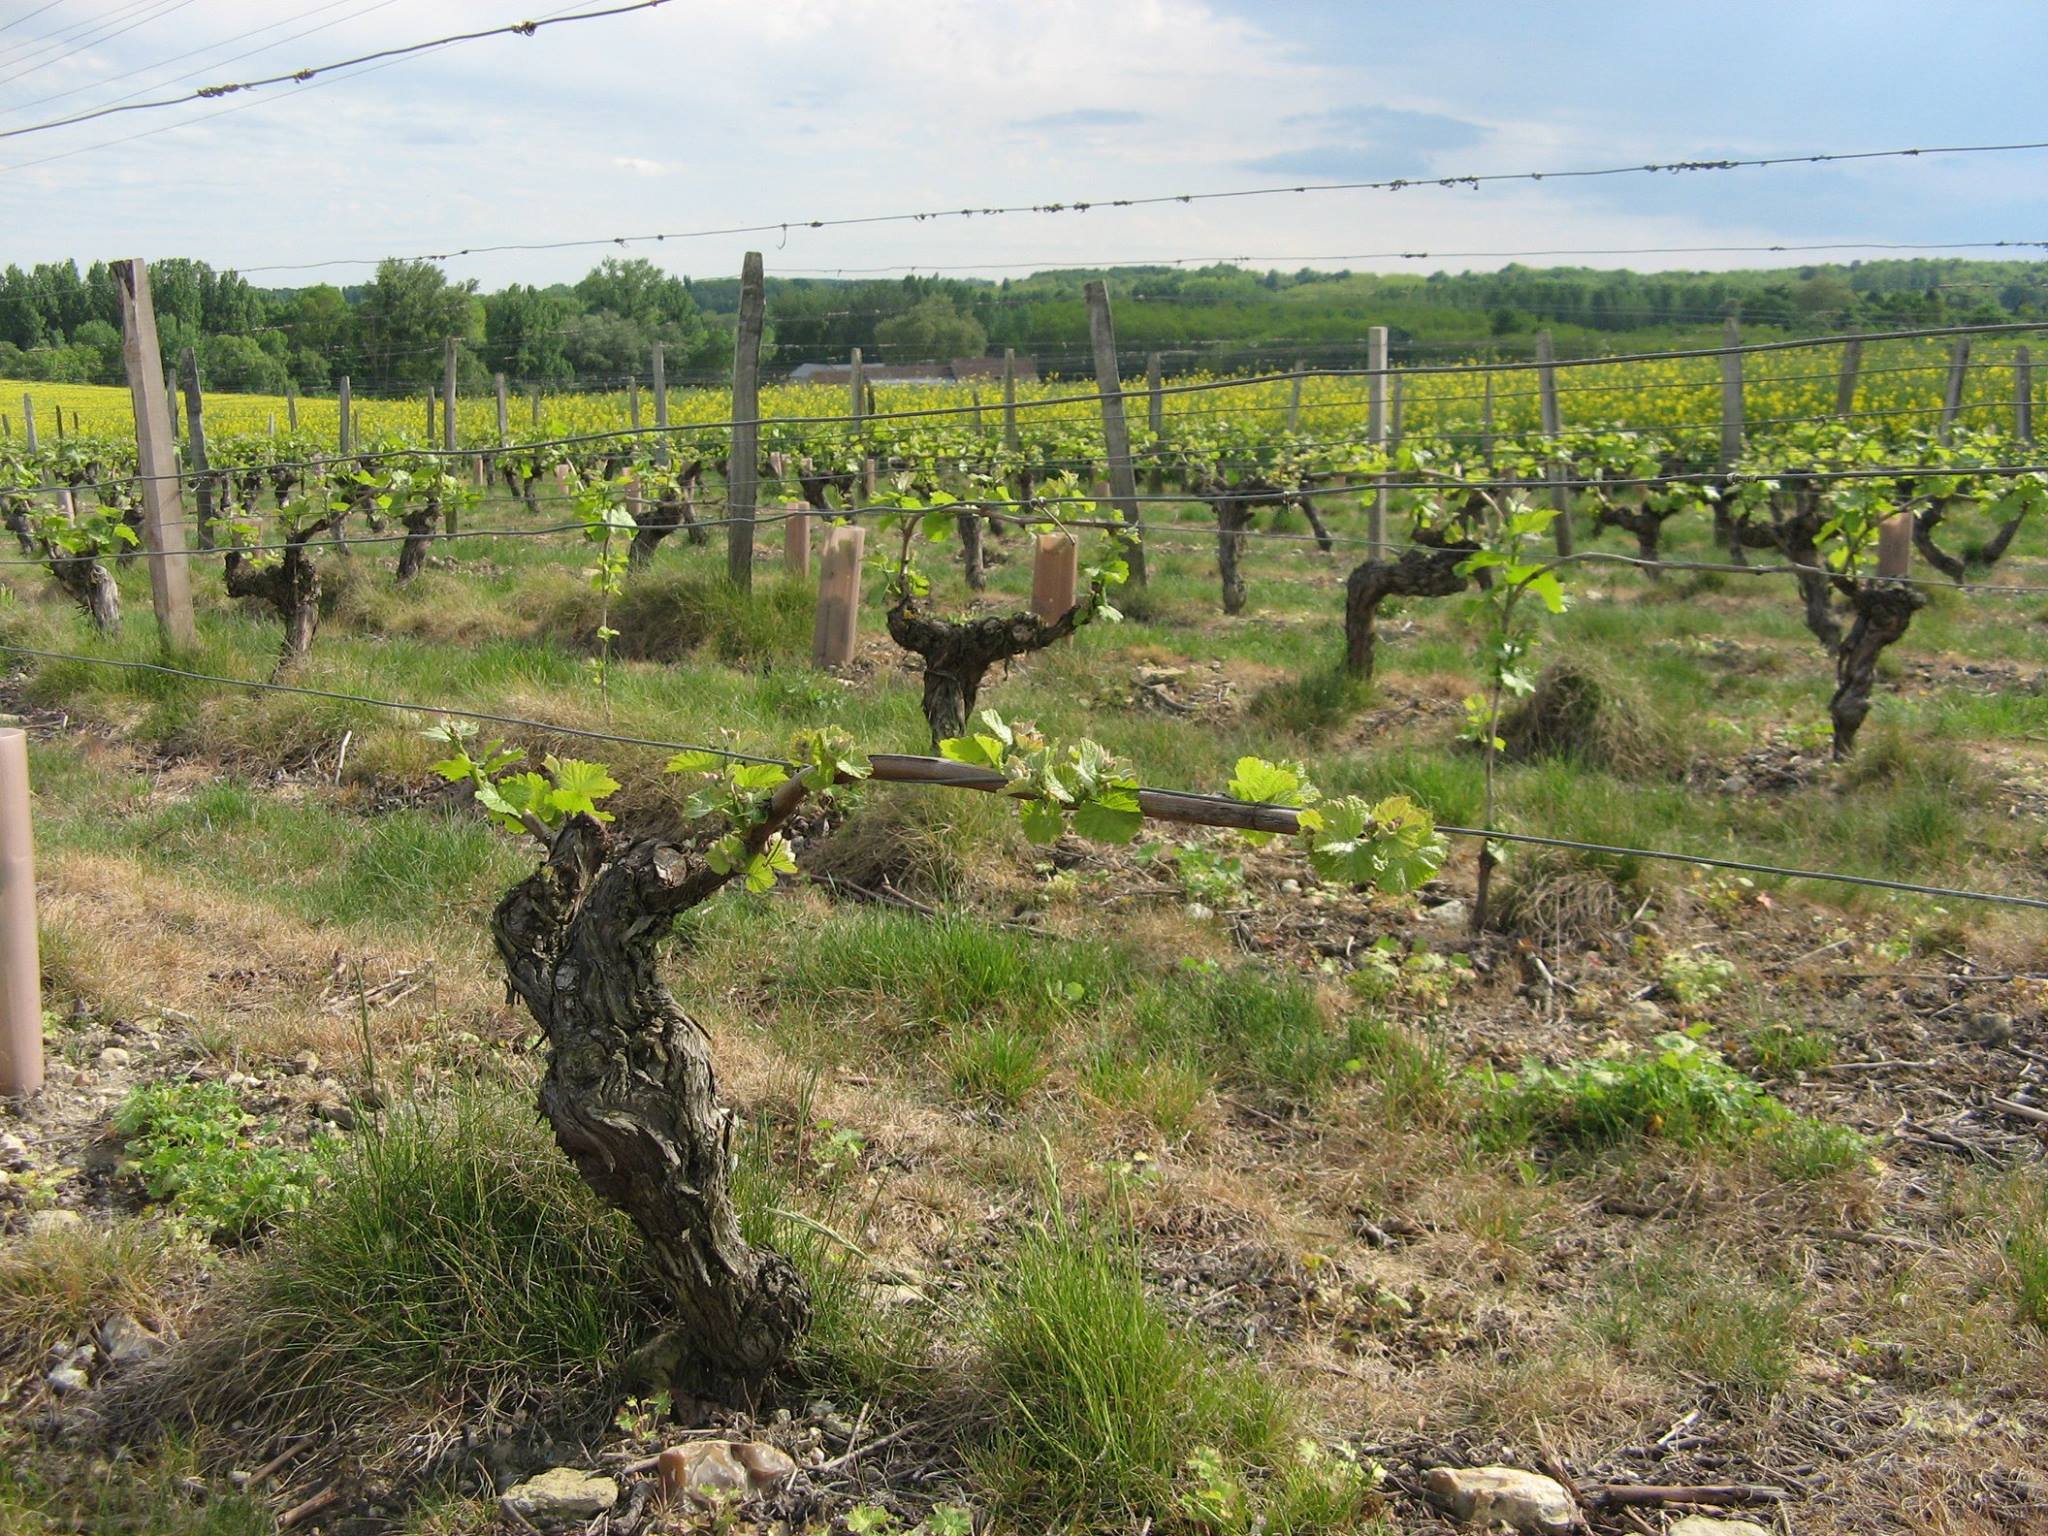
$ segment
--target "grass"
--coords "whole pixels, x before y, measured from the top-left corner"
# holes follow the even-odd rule
[[[1663,1369],[1690,1372],[1724,1391],[1754,1394],[1779,1388],[1791,1377],[1799,1301],[1787,1287],[1749,1280],[1712,1253],[1661,1254],[1610,1275],[1591,1325],[1594,1334],[1634,1357]]]
[[[57,1536],[63,1532],[90,1536],[268,1536],[277,1529],[276,1511],[232,1488],[206,1481],[200,1458],[191,1445],[174,1440],[156,1448],[146,1461],[123,1460],[94,1473],[77,1472],[35,1444],[0,1441],[0,1527],[13,1536]]]
[[[197,1341],[187,1361],[187,1393],[214,1419],[231,1412],[275,1425],[317,1423],[389,1437],[393,1426],[488,1428],[538,1410],[560,1421],[591,1410],[651,1315],[637,1268],[637,1245],[622,1217],[599,1205],[543,1131],[530,1107],[505,1091],[477,1086],[455,1090],[434,1106],[404,1102],[351,1140],[315,1210],[287,1224],[227,1283],[226,1327]]]
[[[1116,1228],[1062,1216],[1024,1237],[1010,1256],[1004,1282],[982,1315],[981,1340],[995,1397],[991,1434],[976,1471],[994,1500],[1026,1529],[1108,1530],[1147,1520],[1160,1532],[1264,1529],[1297,1532],[1358,1530],[1365,1517],[1367,1487],[1344,1463],[1332,1475],[1305,1463],[1293,1440],[1289,1407],[1263,1375],[1247,1363],[1226,1360],[1196,1332],[1168,1316],[1147,1293],[1132,1240]]]
[[[203,1261],[196,1244],[160,1226],[131,1219],[58,1228],[18,1238],[0,1251],[0,1365],[25,1370],[43,1363],[53,1348],[82,1339],[110,1313],[126,1312],[148,1327],[160,1327],[175,1308],[174,1297],[200,1271]]]

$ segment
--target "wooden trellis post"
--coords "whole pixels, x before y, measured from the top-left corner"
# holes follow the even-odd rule
[[[1388,446],[1388,329],[1382,325],[1368,329],[1368,438],[1373,446],[1384,449]],[[1380,475],[1369,514],[1368,537],[1375,558],[1384,558],[1388,544],[1388,476]]]
[[[764,279],[761,253],[749,252],[744,257],[735,341],[732,401],[733,419],[727,469],[728,577],[742,591],[751,591],[755,508],[757,494],[759,426],[758,367],[764,308]]]
[[[1131,525],[1125,536],[1125,551],[1131,583],[1142,586],[1146,581],[1145,555],[1133,465],[1116,352],[1112,316],[1105,282],[1093,279],[1086,284],[1094,365],[1101,405],[1111,498],[1125,524]]]
[[[163,642],[172,649],[190,649],[196,639],[190,589],[184,512],[174,446],[170,438],[160,350],[146,261],[135,258],[113,263],[122,318],[124,364],[130,387],[136,433],[144,534],[156,618]]]
[[[1547,329],[1537,333],[1536,351],[1539,364],[1539,386],[1543,433],[1553,444],[1562,434],[1562,423],[1553,364],[1554,355],[1551,334]],[[1570,511],[1570,492],[1564,484],[1561,467],[1553,464],[1547,467],[1546,476],[1552,481],[1551,500],[1559,514],[1553,524],[1556,551],[1561,556],[1570,556],[1574,553],[1575,540]]]

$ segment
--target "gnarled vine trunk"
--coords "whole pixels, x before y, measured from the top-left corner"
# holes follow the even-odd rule
[[[1831,652],[1839,651],[1843,640],[1840,624],[1833,610],[1831,578],[1817,544],[1823,521],[1818,490],[1803,488],[1795,492],[1795,508],[1788,514],[1773,504],[1772,536],[1781,552],[1799,568],[1795,578],[1802,597],[1805,623],[1811,633]]]
[[[890,634],[900,646],[920,656],[924,663],[922,708],[932,732],[933,744],[962,735],[976,705],[979,690],[989,669],[1000,662],[1050,646],[1075,632],[1079,605],[1049,622],[1029,612],[964,621],[941,620],[920,613],[906,600],[891,607],[886,615]]]
[[[1606,527],[1615,527],[1634,534],[1638,547],[1638,558],[1648,563],[1645,568],[1651,580],[1661,580],[1662,573],[1656,564],[1660,559],[1662,525],[1676,512],[1658,512],[1641,505],[1602,506],[1596,510],[1593,527],[1596,533]]]
[[[636,528],[629,550],[629,566],[636,569],[643,568],[650,563],[660,543],[681,527],[689,527],[692,542],[705,543],[705,531],[698,527],[694,515],[694,491],[703,470],[699,460],[691,464],[678,475],[675,489],[665,491],[651,505],[643,504],[635,520]]]
[[[0,506],[4,506],[4,524],[16,537],[23,553],[32,556],[38,554],[37,545],[30,519],[33,505],[29,498],[16,495],[9,495],[0,500]]]
[[[108,636],[117,635],[122,627],[119,592],[112,573],[93,555],[70,555],[45,544],[44,555],[48,568],[62,589],[83,607],[98,632]]]
[[[1897,581],[1881,580],[1837,581],[1855,615],[1850,631],[1838,649],[1836,660],[1837,686],[1829,704],[1833,728],[1833,758],[1838,761],[1849,756],[1861,725],[1869,713],[1879,656],[1884,649],[1904,636],[1913,614],[1929,601],[1922,591]]]
[[[1346,581],[1345,630],[1347,671],[1356,676],[1370,678],[1374,672],[1376,641],[1375,628],[1377,607],[1388,596],[1449,596],[1464,591],[1471,579],[1456,569],[1478,546],[1468,541],[1458,541],[1437,549],[1410,549],[1393,560],[1371,559],[1354,568]]]
[[[561,1146],[590,1188],[626,1214],[639,1230],[674,1313],[659,1345],[641,1352],[688,1389],[725,1393],[755,1385],[782,1363],[810,1323],[810,1300],[802,1278],[782,1255],[746,1243],[731,1195],[733,1114],[719,1103],[708,1035],[677,1003],[656,972],[656,948],[676,915],[712,896],[730,878],[712,873],[698,851],[658,839],[624,840],[587,816],[576,816],[557,833],[545,864],[506,895],[493,914],[492,931],[512,987],[543,1031],[549,1055],[538,1104]]]
[[[428,496],[419,508],[407,512],[401,517],[406,536],[401,545],[395,580],[397,585],[405,585],[411,582],[423,567],[428,551],[442,524],[441,502],[438,495]]]
[[[321,587],[319,572],[305,545],[328,526],[324,519],[290,536],[275,565],[255,566],[237,550],[229,550],[225,557],[226,590],[233,597],[257,597],[268,603],[284,622],[285,636],[277,669],[282,674],[306,656],[318,629],[318,606]]]

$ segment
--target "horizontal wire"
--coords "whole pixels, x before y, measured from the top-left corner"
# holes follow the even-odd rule
[[[514,252],[531,252],[742,235],[834,228],[1028,214],[1084,213],[1094,209],[1125,208],[1347,191],[1398,191],[1428,187],[1474,189],[1484,184],[1606,178],[1637,174],[1669,174],[2048,149],[2048,140],[1848,152],[1828,152],[1735,159],[1694,159],[1581,169],[1468,174],[1369,181],[1302,183],[1225,191],[1052,201],[1002,206],[965,207],[835,218],[802,218],[685,231],[466,246],[442,252],[422,253],[407,259],[440,261],[466,256]],[[338,265],[375,265],[385,258],[329,258],[317,261],[244,267],[243,272],[299,271]]]
[[[797,768],[790,760],[739,752],[732,749],[642,738],[454,707],[409,703],[296,685],[219,676],[163,664],[80,655],[0,643],[0,652],[62,662],[114,667],[223,686],[314,697],[421,716],[442,715],[578,738],[675,752],[692,750],[731,761]],[[1524,833],[1468,828],[1439,823],[1437,831],[1450,835],[1698,865],[1782,878],[1836,883],[1942,898],[2048,910],[2048,899],[1893,880],[1834,871],[1810,870],[1666,850],[1630,847]],[[1187,800],[1212,802],[1242,813],[1250,803],[1208,793],[1171,791]],[[1260,803],[1253,808],[1289,812],[1295,808]]]
[[[206,86],[178,96],[104,106],[57,119],[0,130],[1,140],[83,123],[111,116],[183,105],[282,84],[307,82],[322,74],[382,60],[392,60],[458,43],[505,35],[532,36],[540,28],[655,9],[669,0],[635,0],[605,9],[519,22],[485,30],[450,35],[423,42],[393,47],[342,60],[249,81]]]

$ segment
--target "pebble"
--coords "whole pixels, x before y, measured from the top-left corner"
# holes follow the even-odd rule
[[[86,1373],[77,1366],[66,1362],[51,1369],[46,1375],[45,1380],[52,1390],[60,1394],[68,1394],[84,1390],[90,1386],[90,1380]]]
[[[526,1521],[545,1530],[587,1522],[610,1510],[619,1500],[619,1486],[613,1478],[559,1466],[513,1487],[502,1494],[501,1505]]]
[[[1469,907],[1463,900],[1454,898],[1425,911],[1422,919],[1431,926],[1447,928],[1463,928],[1469,921]]]
[[[290,1058],[284,1065],[283,1070],[290,1075],[312,1075],[318,1072],[320,1065],[320,1059],[316,1052],[305,1050]]]
[[[1563,1536],[1577,1524],[1577,1506],[1568,1491],[1552,1478],[1511,1467],[1489,1466],[1465,1469],[1440,1467],[1427,1473],[1426,1485],[1429,1496],[1460,1520],[1487,1527],[1503,1522],[1528,1536]]]
[[[159,1336],[139,1323],[133,1316],[124,1312],[115,1312],[101,1322],[98,1332],[99,1343],[109,1362],[118,1367],[138,1365],[154,1357],[163,1347]]]
[[[1716,1518],[1698,1515],[1687,1515],[1670,1526],[1666,1536],[1769,1536],[1765,1528],[1749,1521]]]
[[[82,1227],[83,1219],[79,1213],[68,1208],[56,1207],[30,1213],[27,1222],[27,1231],[30,1236],[42,1236]]]
[[[657,1467],[664,1491],[672,1495],[735,1493],[750,1496],[768,1491],[788,1479],[797,1469],[796,1461],[778,1448],[759,1442],[734,1442],[713,1440],[691,1442],[667,1448],[659,1455]]]
[[[118,1070],[127,1068],[133,1059],[131,1053],[124,1048],[117,1046],[108,1046],[99,1052],[96,1059],[97,1066],[103,1070]]]
[[[26,1142],[13,1132],[0,1132],[0,1167],[18,1170],[31,1166],[31,1160]]]

